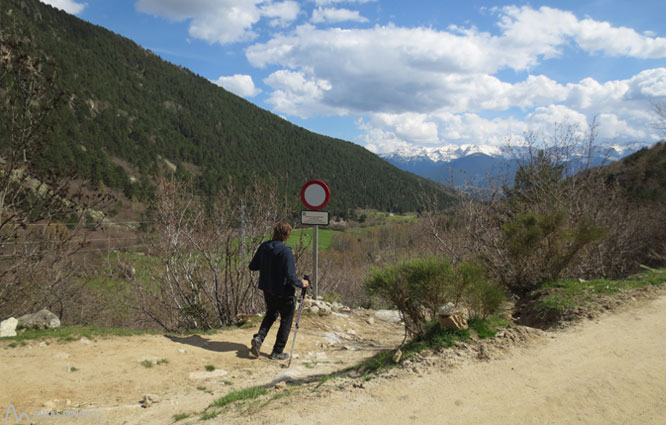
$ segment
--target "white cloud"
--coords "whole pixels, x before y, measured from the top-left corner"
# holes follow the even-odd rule
[[[300,12],[299,4],[295,1],[288,0],[280,3],[271,3],[263,6],[261,9],[262,14],[268,18],[272,18],[271,22],[271,26],[287,27],[296,20]]]
[[[614,114],[600,114],[598,117],[598,136],[600,139],[611,140],[617,139],[634,140],[645,140],[650,138],[650,135],[643,129],[632,126],[627,120],[621,118]]]
[[[504,44],[508,47],[521,47],[520,52],[541,55],[546,58],[557,56],[561,54],[560,48],[570,39],[579,45],[583,49],[589,52],[601,52],[610,56],[625,56],[639,58],[666,58],[666,38],[653,36],[648,33],[642,35],[630,28],[624,27],[613,27],[610,23],[587,19],[579,20],[573,13],[543,6],[537,10],[527,6],[521,8],[514,6],[509,6],[501,9],[496,9],[500,16],[500,21],[499,25],[503,32]]]
[[[548,59],[562,56],[573,43],[588,53],[612,56],[622,55],[637,58],[666,57],[666,39],[590,19],[578,19],[573,13],[550,8],[506,7],[491,10],[497,18],[498,33],[482,32],[475,28],[450,27],[445,30],[424,27],[410,28],[387,25],[361,29],[319,28],[309,24],[302,25],[289,32],[275,35],[268,42],[253,44],[246,51],[247,60],[255,67],[276,66],[283,69],[264,81],[275,90],[269,94],[269,102],[281,113],[305,117],[320,113],[349,114],[361,117],[363,134],[360,140],[376,151],[405,144],[471,143],[502,144],[505,137],[517,137],[529,128],[552,129],[556,123],[576,123],[582,126],[599,115],[600,131],[606,138],[625,139],[639,137],[649,120],[647,112],[650,100],[666,99],[666,68],[647,70],[623,80],[598,81],[588,77],[576,82],[559,82],[544,74],[531,75],[530,71]],[[513,70],[526,75],[522,81],[504,82],[498,76],[501,70]],[[285,86],[283,78],[298,76],[299,84]],[[323,15],[316,15],[318,8],[312,21],[325,21]],[[335,4],[339,2],[321,1],[317,5]],[[325,88],[317,84],[325,80]]]
[[[239,96],[251,98],[261,93],[261,89],[255,87],[254,83],[250,75],[236,74],[232,76],[221,76],[216,80],[212,82]]]
[[[295,20],[301,10],[298,3],[292,0],[277,2],[270,0],[190,0],[186,2],[179,0],[137,0],[136,6],[139,11],[177,21],[190,21],[189,32],[190,36],[212,43],[226,44],[253,40],[257,35],[253,28],[262,18],[267,18],[273,26],[288,26]]]
[[[314,23],[323,23],[325,22],[336,23],[348,21],[359,22],[367,22],[368,19],[360,15],[360,11],[354,11],[347,9],[325,8],[319,7],[313,10],[311,21]]]
[[[341,109],[328,106],[323,103],[322,99],[327,91],[331,90],[331,86],[329,82],[323,79],[316,79],[308,78],[303,72],[294,72],[286,70],[280,70],[273,73],[263,81],[275,89],[267,100],[278,112],[286,112],[304,118],[308,118],[318,114],[331,115],[346,115],[345,111]]]
[[[75,15],[80,13],[89,5],[86,3],[79,3],[74,0],[40,0],[44,3],[65,11],[70,14]]]

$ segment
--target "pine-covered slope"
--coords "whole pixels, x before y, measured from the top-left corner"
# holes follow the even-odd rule
[[[58,86],[68,93],[69,104],[60,109],[53,144],[41,167],[62,172],[74,169],[82,175],[109,186],[122,189],[128,197],[144,195],[151,178],[167,161],[177,166],[176,174],[194,176],[202,193],[212,194],[231,181],[235,184],[244,184],[254,179],[275,178],[287,192],[296,196],[304,183],[313,178],[323,179],[330,186],[332,193],[330,209],[333,213],[343,213],[354,206],[403,211],[415,209],[414,194],[421,191],[436,192],[445,198],[444,187],[397,169],[365,149],[352,143],[316,134],[299,127],[230,93],[188,70],[169,63],[125,38],[34,0],[3,0],[0,4],[0,22],[5,29],[11,29],[30,39],[34,55],[47,55],[55,64]]]

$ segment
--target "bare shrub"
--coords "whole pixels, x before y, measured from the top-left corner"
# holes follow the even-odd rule
[[[255,280],[247,266],[256,248],[271,231],[273,227],[285,214],[284,204],[279,201],[273,188],[264,189],[264,185],[249,186],[240,191],[230,186],[207,203],[193,194],[190,187],[173,179],[162,179],[157,184],[155,208],[159,243],[157,252],[163,259],[163,267],[158,280],[152,288],[137,285],[142,301],[141,308],[162,327],[168,330],[199,329],[209,329],[232,323],[238,314],[256,311],[262,304],[255,290]]]

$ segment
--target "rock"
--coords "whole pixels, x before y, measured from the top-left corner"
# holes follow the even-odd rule
[[[367,318],[366,322],[370,325],[374,325],[375,323],[375,319],[372,317],[368,317],[370,318]]]
[[[292,367],[281,373],[276,376],[271,383],[271,385],[275,385],[281,382],[298,381],[296,380],[302,379],[309,374],[303,368],[299,366],[300,367]]]
[[[69,354],[65,352],[60,351],[53,354],[53,358],[58,359],[67,359],[71,356]]]
[[[274,387],[277,390],[285,390],[287,387],[287,385],[285,381],[282,381],[275,384]]]
[[[319,310],[318,314],[321,316],[326,316],[331,315],[332,311],[332,309],[328,306],[324,304],[319,306]]]
[[[49,401],[44,402],[42,406],[48,411],[50,411],[55,410],[56,406],[56,404],[53,400],[49,400]]]
[[[440,327],[445,329],[460,330],[468,329],[467,321],[462,314],[454,314],[452,315],[439,315],[438,320]]]
[[[46,309],[42,309],[36,313],[24,315],[18,318],[17,329],[50,329],[59,327],[61,323],[58,317],[53,313]]]
[[[399,311],[395,310],[379,310],[375,312],[375,317],[379,319],[391,322],[393,322],[397,323],[402,321]]]
[[[324,339],[329,342],[330,345],[334,345],[337,344],[341,342],[340,338],[334,333],[328,332],[327,331],[324,335]]]
[[[91,341],[85,336],[80,339],[80,342],[87,345],[91,344]]]
[[[441,315],[453,315],[455,312],[455,306],[452,302],[448,302],[448,303],[439,307],[438,314]]]
[[[18,322],[18,319],[14,318],[15,317],[11,317],[1,322],[0,323],[0,337],[12,337],[17,335],[16,330]]]
[[[315,306],[312,306],[308,308],[308,310],[310,313],[317,314],[319,313],[319,307]]]
[[[402,352],[399,348],[394,354],[392,358],[393,362],[397,364],[398,363],[400,362],[402,356]]]
[[[159,403],[160,401],[160,397],[154,394],[146,394],[142,399],[140,402],[141,406],[141,407],[146,408],[150,407],[155,403]]]

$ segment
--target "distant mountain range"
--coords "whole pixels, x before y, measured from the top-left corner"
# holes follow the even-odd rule
[[[460,188],[465,186],[482,187],[487,187],[491,184],[492,180],[505,179],[511,180],[518,164],[517,159],[522,157],[527,153],[525,148],[514,147],[508,151],[497,146],[487,145],[456,145],[450,144],[437,147],[418,147],[401,149],[391,153],[379,154],[385,160],[401,169],[438,182],[451,185]],[[595,147],[594,152],[590,160],[590,166],[606,165],[619,160],[650,145],[646,143],[636,142],[623,145],[600,145]],[[572,155],[569,166],[574,167],[581,165],[582,158]]]

